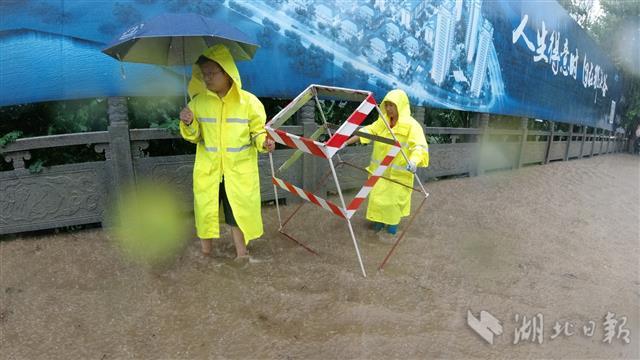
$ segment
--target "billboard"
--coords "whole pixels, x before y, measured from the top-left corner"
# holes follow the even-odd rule
[[[261,47],[253,61],[238,63],[245,88],[259,96],[291,98],[312,83],[372,90],[380,100],[391,88],[402,88],[408,93],[414,105],[418,105],[530,117],[609,128],[616,116],[616,105],[620,102],[622,80],[610,60],[556,1],[406,0],[228,0],[223,1],[141,0],[129,1],[60,0],[56,1],[0,1],[0,105],[71,98],[120,95],[179,95],[183,91],[180,84],[182,69],[162,69],[151,65],[121,64],[101,53],[100,49],[135,23],[165,12],[194,12],[231,23],[255,39]],[[25,73],[39,74],[33,81],[24,81]]]

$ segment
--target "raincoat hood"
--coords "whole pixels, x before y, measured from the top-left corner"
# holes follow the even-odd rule
[[[229,91],[230,93],[234,93],[240,99],[240,90],[242,89],[242,85],[238,69],[230,52],[226,46],[221,44],[217,44],[205,50],[201,55],[204,56],[219,64],[222,68],[232,79],[232,85]],[[199,65],[195,64],[192,67],[192,77],[188,86],[188,92],[191,99],[192,99],[197,95],[209,91],[206,86]]]
[[[388,92],[381,104],[381,111],[388,120],[388,117],[384,105],[385,102],[390,102],[395,104],[397,108],[398,112],[398,120],[407,118],[411,116],[410,109],[410,105],[408,97],[406,93],[403,90],[395,89]]]

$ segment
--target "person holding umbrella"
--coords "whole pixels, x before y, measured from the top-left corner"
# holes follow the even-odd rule
[[[272,152],[276,146],[273,140],[267,138],[264,127],[266,118],[264,107],[257,97],[243,89],[239,73],[229,49],[225,45],[219,44],[206,49],[193,66],[192,76],[188,88],[191,100],[180,114],[180,132],[184,139],[197,145],[196,157],[193,172],[194,211],[197,234],[201,241],[203,255],[208,256],[212,250],[212,240],[220,237],[219,220],[219,210],[222,204],[225,222],[230,225],[238,259],[247,256],[246,245],[263,234],[259,178],[257,159],[258,152]]]

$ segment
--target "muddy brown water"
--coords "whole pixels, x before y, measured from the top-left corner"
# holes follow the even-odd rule
[[[203,260],[195,238],[171,267],[150,270],[123,259],[102,230],[24,237],[0,242],[0,359],[184,359],[217,358],[319,359],[336,358],[640,358],[640,158],[627,155],[611,155],[466,178],[426,183],[431,196],[383,272],[375,269],[390,247],[367,228],[361,214],[353,221],[369,277],[362,278],[345,222],[309,204],[288,225],[289,232],[317,250],[321,256],[315,256],[276,233],[277,219],[274,207],[264,207],[265,235],[249,247],[257,262],[238,264],[231,260],[233,250],[229,232],[221,239],[217,257]],[[468,309],[477,317],[483,309],[501,321],[503,332],[489,345],[466,324]],[[542,343],[522,340],[513,344],[523,316],[530,318],[539,313],[543,320]],[[619,325],[627,318],[620,337],[605,343],[604,319],[608,312],[614,313]],[[569,334],[551,338],[556,324],[570,323]],[[583,334],[583,326],[593,320],[596,326],[593,336]],[[285,215],[294,208],[290,205],[283,208]],[[628,329],[630,344],[623,342]]]

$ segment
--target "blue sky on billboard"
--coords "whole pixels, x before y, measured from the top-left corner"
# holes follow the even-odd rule
[[[391,88],[401,87],[410,95],[412,103],[437,107],[522,116],[607,127],[621,95],[621,79],[609,59],[555,1],[533,2],[519,1],[445,0],[256,0],[194,1],[166,0],[104,1],[10,1],[2,3],[0,29],[9,32],[24,28],[84,39],[103,44],[111,41],[134,23],[165,12],[195,12],[215,19],[229,22],[254,38],[261,46],[252,62],[238,63],[245,87],[260,96],[291,98],[312,83],[372,90],[379,99]],[[102,87],[84,87],[72,93],[84,97],[108,95]],[[3,93],[14,84],[4,82],[2,92],[4,104],[25,101]],[[2,73],[25,65],[3,57]],[[140,95],[136,85],[120,87],[125,95]],[[37,82],[27,90],[33,94],[47,91]],[[133,83],[137,69],[127,70]],[[11,51],[18,51],[21,44],[10,44]],[[120,66],[114,63],[102,65],[107,69]],[[176,84],[173,93],[181,93],[180,85]],[[104,81],[121,82],[115,76]],[[68,57],[63,52],[51,56]],[[77,65],[81,67],[83,59],[78,57]]]

